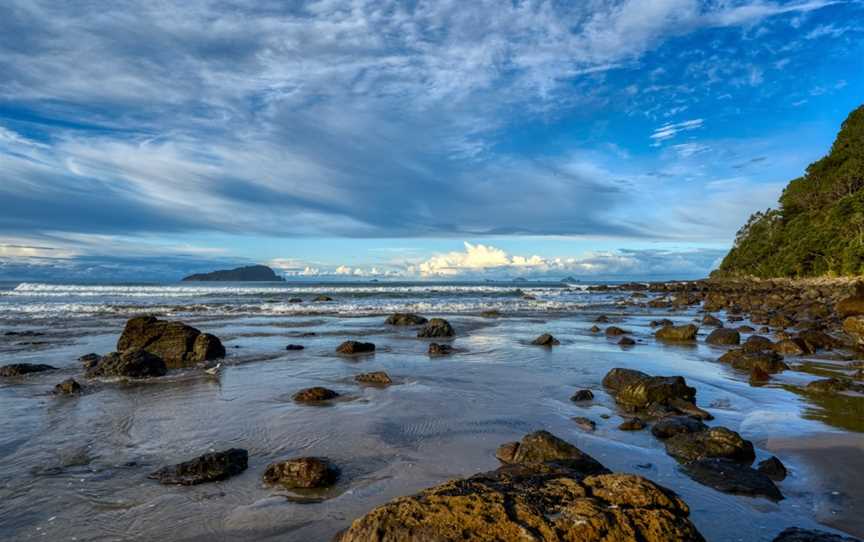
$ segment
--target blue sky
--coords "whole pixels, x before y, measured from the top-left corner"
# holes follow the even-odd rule
[[[380,0],[267,2],[199,1],[61,3],[35,0],[8,0],[0,9],[0,280],[173,280],[189,272],[248,262],[267,263],[294,277],[398,277],[403,278],[704,276],[726,252],[737,229],[753,211],[775,205],[782,187],[828,150],[842,120],[864,97],[864,5],[861,1],[651,0],[425,2]]]

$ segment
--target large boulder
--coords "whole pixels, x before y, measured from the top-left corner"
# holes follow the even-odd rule
[[[446,482],[412,496],[396,498],[356,520],[337,538],[340,542],[455,541],[459,540],[500,541],[531,540],[549,542],[629,541],[656,542],[696,542],[705,540],[688,518],[689,510],[686,504],[673,492],[639,476],[620,474],[593,475],[580,480],[561,472],[538,472],[504,469]]]
[[[695,406],[696,389],[686,385],[686,380],[680,376],[651,376],[636,370],[616,368],[610,371],[603,379],[603,386],[610,390],[616,402],[626,410],[631,411],[644,411],[649,414],[660,414],[677,413],[690,414],[705,419],[710,419],[710,415]]]
[[[790,368],[783,361],[783,357],[774,350],[768,350],[757,352],[748,352],[743,349],[735,349],[727,352],[719,358],[719,362],[729,363],[733,368],[744,371],[749,371],[758,370],[768,374],[774,374]]]
[[[755,458],[753,444],[749,441],[744,439],[736,432],[724,427],[712,427],[706,430],[687,433],[680,433],[672,436],[665,440],[665,444],[667,453],[682,462],[686,462],[709,458],[723,458],[750,465]]]
[[[123,351],[131,349],[145,350],[163,359],[168,368],[187,367],[205,361],[221,358],[225,356],[225,349],[220,340],[213,335],[202,333],[197,329],[181,322],[160,320],[152,316],[140,316],[128,320],[117,344],[117,351]]]
[[[193,460],[162,468],[152,473],[147,477],[168,485],[192,485],[223,480],[240,473],[248,468],[248,454],[246,450],[233,448],[224,451],[207,453]]]
[[[698,332],[698,326],[691,324],[679,326],[665,326],[655,332],[655,339],[668,342],[691,342],[695,340]]]
[[[566,466],[571,469],[584,475],[590,474],[607,473],[607,469],[592,457],[586,454],[573,445],[546,431],[541,430],[529,434],[523,437],[521,441],[506,443],[500,446],[496,452],[496,457],[504,464],[537,465],[547,463],[553,463]]]
[[[385,324],[397,326],[413,326],[425,324],[428,320],[424,317],[411,313],[396,313],[391,315],[386,319]]]
[[[103,377],[143,378],[164,376],[167,372],[167,366],[163,359],[147,350],[139,349],[130,349],[122,352],[113,352],[101,357],[97,363],[86,369],[86,376],[90,378]]]
[[[454,329],[447,320],[440,318],[433,318],[425,323],[422,328],[418,331],[417,336],[419,338],[442,338],[453,337],[455,333]]]
[[[17,363],[0,367],[0,377],[12,377],[21,376],[29,374],[48,371],[57,369],[51,365],[43,364]]]
[[[770,477],[760,471],[732,460],[719,458],[706,458],[683,464],[682,469],[686,474],[699,483],[708,486],[725,493],[752,496],[762,496],[774,501],[783,500],[782,494]]]
[[[736,345],[740,344],[741,339],[740,334],[737,330],[728,328],[721,327],[711,332],[706,339],[706,343],[717,346],[723,346]]]
[[[280,486],[291,489],[301,488],[306,489],[325,487],[333,484],[338,476],[338,470],[332,466],[327,459],[314,457],[302,457],[269,464],[263,475],[264,484]]]

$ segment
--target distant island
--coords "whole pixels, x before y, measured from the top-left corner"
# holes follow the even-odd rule
[[[227,270],[217,270],[212,272],[195,274],[183,278],[182,281],[200,281],[213,282],[217,281],[230,282],[269,282],[284,281],[284,279],[278,275],[269,267],[262,265],[253,265]]]

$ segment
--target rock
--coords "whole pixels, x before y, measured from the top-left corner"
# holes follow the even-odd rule
[[[297,351],[304,350],[305,347],[302,345],[294,344],[290,344],[286,346],[286,350],[289,351]]]
[[[302,298],[298,298],[294,297],[296,298],[291,298],[287,301],[290,303],[295,304],[301,303],[303,302]]]
[[[321,294],[312,299],[313,302],[328,302],[333,301],[333,298],[329,296],[322,294]]]
[[[743,352],[748,353],[756,353],[763,352],[767,350],[772,350],[774,346],[773,342],[768,338],[758,335],[752,335],[743,343],[742,348]]]
[[[548,333],[544,333],[533,340],[531,344],[533,345],[550,347],[554,345],[559,345],[560,341]]]
[[[375,343],[361,342],[350,340],[342,343],[337,347],[336,351],[337,353],[350,355],[371,353],[375,352]]]
[[[711,327],[722,327],[723,325],[722,321],[714,316],[709,314],[708,314],[703,317],[702,322],[703,325]]]
[[[392,380],[386,372],[382,371],[372,372],[359,374],[354,377],[354,380],[359,383],[367,384],[388,385],[392,383]]]
[[[807,344],[806,342],[800,339],[784,339],[773,345],[772,348],[778,353],[782,355],[797,356],[813,352],[806,352]]]
[[[769,478],[774,481],[781,481],[785,479],[787,475],[787,470],[784,464],[775,456],[773,456],[768,459],[759,462],[757,466],[757,470]]]
[[[496,309],[492,309],[488,310],[485,310],[480,313],[480,316],[486,318],[497,318],[501,316],[502,315],[500,311]]]
[[[428,354],[431,356],[441,356],[450,355],[453,351],[452,346],[445,344],[433,343],[429,343]]]
[[[694,404],[696,392],[695,388],[687,386],[685,379],[679,376],[668,377],[652,376],[630,369],[614,368],[603,378],[603,385],[612,391],[617,403],[626,409],[631,411],[652,410],[663,412],[670,412],[692,413],[706,419],[710,418],[709,414],[699,409]]]
[[[698,327],[692,324],[680,326],[664,326],[655,333],[655,338],[662,341],[671,342],[687,342],[694,341],[698,332]]]
[[[630,333],[630,332],[619,327],[615,326],[608,326],[605,331],[606,336],[612,337],[617,336],[625,335]]]
[[[141,316],[128,320],[117,344],[117,350],[122,352],[130,349],[144,350],[161,358],[169,368],[187,367],[205,361],[221,358],[225,356],[225,349],[218,338],[209,334],[203,334],[197,329],[177,321],[163,321],[151,316]]]
[[[747,325],[742,325],[737,328],[737,330],[741,333],[753,333],[757,330],[751,326]]]
[[[596,422],[586,417],[573,417],[572,419],[576,424],[579,428],[585,431],[592,432],[596,429]]]
[[[440,318],[432,318],[418,331],[417,336],[419,338],[441,338],[452,337],[455,335],[455,331],[447,320]]]
[[[207,273],[194,274],[183,278],[182,281],[214,281],[237,282],[259,281],[284,282],[284,278],[278,275],[269,267],[262,265],[253,265],[227,270],[219,270]]]
[[[272,486],[276,485],[291,489],[308,489],[325,487],[334,484],[338,476],[338,470],[333,467],[327,459],[312,457],[301,457],[293,459],[272,463],[266,469],[263,475],[263,480],[266,485]]]
[[[311,402],[323,402],[340,396],[338,393],[332,390],[318,386],[314,387],[303,389],[295,393],[291,398],[296,402],[306,403]]]
[[[618,429],[624,431],[635,431],[644,429],[646,426],[645,422],[638,418],[631,418],[619,424]]]
[[[54,388],[54,394],[59,395],[76,395],[82,393],[82,387],[74,378],[69,378],[56,385]]]
[[[824,332],[816,329],[808,329],[800,331],[796,334],[796,338],[802,341],[807,345],[809,350],[813,352],[820,349],[829,350],[842,347],[843,343]]]
[[[636,345],[636,341],[633,339],[629,337],[623,337],[618,341],[618,345],[623,347],[632,346]]]
[[[594,395],[592,391],[587,389],[582,389],[584,390],[579,390],[571,397],[571,401],[578,402],[585,401],[589,401],[593,399]]]
[[[592,333],[599,333],[601,330],[602,329],[595,325],[588,330]]]
[[[503,468],[497,471],[449,481],[412,496],[398,498],[378,507],[354,522],[337,539],[341,542],[453,541],[460,540],[499,541],[533,540],[540,541],[584,541],[699,542],[705,540],[688,518],[689,508],[675,493],[639,476],[620,474],[590,476],[580,480],[562,472],[541,473]]]
[[[672,320],[668,319],[662,319],[658,320],[654,320],[650,322],[650,326],[653,327],[665,327],[674,326],[674,322]]]
[[[706,431],[709,427],[699,420],[688,416],[670,416],[658,420],[652,427],[651,431],[653,435],[659,439],[666,439],[679,434],[685,434]]]
[[[864,316],[864,296],[860,292],[852,296],[843,299],[836,304],[835,309],[836,314],[842,319],[854,316]]]
[[[706,339],[706,343],[717,346],[737,345],[740,344],[741,339],[740,334],[737,330],[721,327],[711,332]]]
[[[609,321],[609,317],[605,315],[601,315],[597,317],[594,320],[595,323],[608,323]]]
[[[410,313],[396,313],[391,315],[386,319],[385,324],[397,326],[413,326],[425,324],[429,321],[421,316]]]
[[[708,486],[725,493],[752,496],[762,496],[774,501],[778,501],[783,499],[781,492],[770,478],[764,474],[746,465],[728,459],[718,458],[706,458],[683,464],[682,469],[686,474],[699,483]]]
[[[774,538],[772,542],[861,542],[860,540],[853,538],[839,535],[819,530],[796,528],[792,527],[784,530],[778,536]]]
[[[573,445],[546,431],[541,430],[524,436],[521,441],[517,442],[506,443],[498,448],[496,456],[502,463],[509,464],[534,465],[549,463],[565,466],[583,475],[609,473],[607,469],[592,457],[586,454]]]
[[[782,356],[772,350],[753,353],[749,353],[741,349],[735,349],[727,352],[720,357],[718,361],[731,364],[732,367],[740,370],[751,371],[756,368],[768,374],[778,373],[790,368],[783,361]]]
[[[95,353],[89,353],[78,358],[78,361],[81,362],[85,369],[88,369],[94,367],[101,360],[101,356]]]
[[[749,382],[753,385],[763,385],[767,382],[769,382],[771,378],[770,374],[765,371],[758,366],[754,366],[751,370],[749,378]]]
[[[842,327],[844,332],[850,337],[852,338],[858,348],[864,347],[864,316],[851,316],[844,319]]]
[[[15,377],[35,373],[55,370],[56,368],[50,365],[44,364],[18,363],[0,367],[0,377]]]
[[[248,454],[246,450],[233,448],[224,451],[207,453],[195,459],[172,466],[165,467],[150,474],[147,478],[156,479],[162,484],[191,485],[224,480],[240,473],[248,468]]]
[[[751,442],[744,439],[736,432],[724,427],[711,427],[705,430],[689,433],[682,433],[672,436],[665,440],[666,450],[668,454],[682,462],[686,462],[709,458],[723,458],[750,465],[755,458],[754,448]]]
[[[87,378],[108,377],[143,378],[164,376],[167,372],[167,367],[163,359],[147,350],[139,349],[130,349],[120,352],[113,352],[103,356],[95,366],[87,369],[86,374]]]
[[[851,379],[843,377],[833,377],[814,381],[807,383],[806,390],[810,392],[821,393],[836,393],[846,391],[852,391],[864,393],[864,384],[857,384]]]

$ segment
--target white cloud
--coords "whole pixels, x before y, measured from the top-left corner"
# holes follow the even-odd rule
[[[678,134],[682,132],[690,131],[702,128],[705,120],[701,119],[693,119],[677,123],[668,123],[656,129],[649,137],[654,141],[653,146],[658,146],[663,142],[673,138]]]

